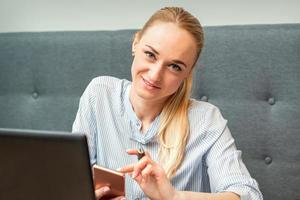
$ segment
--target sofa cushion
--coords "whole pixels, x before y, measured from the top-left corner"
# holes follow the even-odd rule
[[[219,107],[228,123],[239,149],[243,150],[243,158],[252,176],[256,178],[264,195],[265,199],[279,200],[286,199],[300,199],[300,192],[298,188],[300,184],[300,77],[300,24],[285,24],[281,25],[260,25],[209,27],[205,27],[205,46],[204,51],[196,66],[194,80],[193,97],[197,99],[211,102]],[[44,32],[32,33],[0,33],[0,127],[70,131],[78,106],[80,96],[91,79],[97,76],[109,75],[130,80],[131,54],[131,43],[135,30],[121,30],[119,31]]]

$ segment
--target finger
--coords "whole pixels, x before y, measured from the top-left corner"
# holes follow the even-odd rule
[[[119,196],[119,197],[112,198],[111,200],[125,200],[127,199],[123,196]]]
[[[130,155],[137,155],[141,152],[137,149],[127,149],[126,152]],[[147,157],[151,158],[151,156],[149,152],[148,151],[144,151],[146,156],[149,156]]]
[[[133,178],[138,184],[141,184],[143,180],[143,178],[141,174],[139,174]],[[133,177],[133,176],[132,175],[132,177]]]
[[[125,166],[117,170],[118,171],[124,173],[132,173],[134,169],[134,164],[126,166]]]
[[[153,161],[149,152],[148,151],[144,151],[144,150],[142,147],[141,149],[137,150],[139,149],[127,149],[126,152],[130,155],[135,155],[139,158],[137,159],[140,160],[144,158],[145,157],[147,157],[152,164],[153,162]]]
[[[149,177],[147,176],[151,175],[153,168],[152,164],[148,164],[141,173],[143,177]]]
[[[117,171],[124,173],[133,173],[137,168],[138,172],[146,166],[149,161],[149,163],[152,162],[150,163],[154,162],[150,159],[146,157],[144,158],[142,158],[138,163],[130,165],[125,166],[121,168],[117,169]]]
[[[95,190],[95,195],[97,200],[104,196],[106,194],[110,191],[110,188],[106,186],[100,188]]]
[[[132,176],[132,178],[134,178],[140,174],[148,164],[151,164],[152,160],[148,159],[150,158],[144,157],[135,165],[134,166],[134,170]]]
[[[137,155],[139,153],[138,150],[139,149],[127,149],[126,152],[131,155]]]
[[[142,182],[147,183],[149,178],[150,178],[153,168],[151,164],[148,164],[142,171],[140,175],[140,176],[135,179],[137,182],[142,183]]]

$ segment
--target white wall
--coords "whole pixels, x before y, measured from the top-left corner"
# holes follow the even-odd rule
[[[123,29],[140,28],[152,13],[158,9],[165,6],[183,6],[193,14],[199,18],[202,24],[206,26],[217,25],[250,24],[298,23],[300,23],[300,0],[167,0],[85,0],[0,0],[0,32],[39,31],[72,30],[110,30]]]

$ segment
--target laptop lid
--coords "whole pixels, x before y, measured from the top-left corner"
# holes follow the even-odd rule
[[[93,185],[92,175],[86,138],[83,134],[75,134],[64,132],[41,131],[9,129],[0,129],[0,199],[11,200],[95,200]]]

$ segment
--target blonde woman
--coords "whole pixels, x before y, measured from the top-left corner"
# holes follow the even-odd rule
[[[97,77],[89,85],[81,98],[78,112],[73,127],[73,132],[83,132],[87,134],[92,165],[96,164],[115,169],[121,167],[120,171],[129,175],[126,179],[126,199],[141,199],[166,200],[170,199],[233,200],[243,199],[262,200],[262,195],[255,180],[251,178],[241,158],[241,152],[237,150],[230,132],[218,108],[208,103],[190,99],[193,69],[203,47],[204,38],[202,28],[198,20],[185,10],[177,7],[168,7],[157,11],[135,35],[132,47],[133,60],[131,69],[132,77],[132,82],[111,77]],[[98,200],[110,190],[107,186],[95,191]],[[146,150],[146,155],[138,161],[136,156],[140,147]],[[118,197],[114,199],[120,199],[125,197]]]

